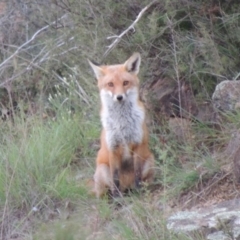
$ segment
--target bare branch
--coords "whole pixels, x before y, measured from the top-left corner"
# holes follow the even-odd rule
[[[48,25],[47,25],[40,29],[27,41],[23,44],[10,56],[6,59],[0,64],[0,68],[15,56],[18,54],[21,49],[22,49],[31,42],[42,32],[47,29],[52,25],[56,23],[58,21],[62,19],[66,16],[66,14],[64,15],[60,18],[53,22]]]
[[[112,44],[111,44],[106,48],[108,48],[104,54],[103,53],[103,58],[105,58],[115,46],[119,43],[123,36],[127,33],[132,29],[134,30],[134,27],[143,15],[153,4],[157,2],[157,0],[155,0],[153,1],[141,10],[138,15],[134,22],[125,30],[119,35],[117,36],[111,36],[106,39],[116,38],[115,39]]]

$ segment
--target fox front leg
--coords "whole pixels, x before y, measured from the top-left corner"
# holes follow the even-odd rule
[[[135,181],[135,185],[136,189],[139,189],[140,188],[142,184],[141,185],[142,179],[142,170],[141,163],[139,157],[136,157],[134,160],[134,169]]]
[[[120,166],[121,156],[115,152],[111,152],[109,157],[110,157],[109,161],[110,165],[110,169],[112,178],[111,191],[112,197],[115,198],[120,196]]]

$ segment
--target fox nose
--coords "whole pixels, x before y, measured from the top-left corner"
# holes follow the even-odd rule
[[[118,101],[122,101],[123,97],[122,95],[118,95],[117,98]]]

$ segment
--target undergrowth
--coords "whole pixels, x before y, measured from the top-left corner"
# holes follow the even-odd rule
[[[178,206],[183,194],[194,193],[204,188],[208,181],[221,172],[224,165],[229,165],[229,158],[221,157],[232,135],[239,127],[239,113],[222,116],[217,126],[212,123],[200,121],[189,113],[190,120],[172,125],[164,119],[160,111],[152,114],[153,118],[150,125],[150,146],[154,153],[156,165],[154,184],[139,194],[133,193],[123,198],[121,208],[105,199],[97,200],[88,194],[88,181],[94,173],[94,161],[99,145],[100,123],[98,116],[100,103],[97,97],[97,88],[86,59],[93,59],[100,63],[118,63],[124,61],[135,51],[140,51],[142,58],[140,78],[143,86],[164,79],[169,80],[169,84],[179,87],[182,82],[188,83],[196,101],[200,103],[211,102],[211,95],[217,83],[224,79],[239,79],[239,48],[240,44],[239,5],[238,1],[157,1],[144,14],[136,25],[120,39],[119,43],[106,54],[111,44],[136,18],[139,13],[149,2],[145,0],[138,3],[134,1],[76,1],[50,0],[17,1],[11,0],[0,4],[1,23],[0,30],[0,71],[1,75],[0,86],[0,201],[1,223],[0,239],[54,239],[58,240],[87,239],[178,239],[187,240],[191,237],[175,235],[166,229],[166,220],[172,206]],[[195,240],[204,239],[200,236]]]
[[[169,126],[156,127],[150,126],[151,134],[150,145],[154,152],[156,163],[156,172],[154,184],[148,188],[144,189],[140,194],[132,193],[121,200],[120,207],[106,199],[98,200],[88,194],[88,180],[92,178],[94,171],[94,160],[99,146],[100,124],[97,107],[83,107],[77,103],[78,95],[70,95],[69,87],[62,92],[58,86],[55,94],[48,98],[48,106],[36,115],[26,116],[25,111],[20,109],[13,119],[2,121],[1,128],[2,133],[0,145],[1,158],[0,179],[0,206],[2,218],[1,225],[1,237],[6,239],[16,236],[26,239],[140,239],[192,239],[186,236],[181,236],[170,232],[166,227],[166,219],[169,213],[169,203],[176,204],[175,200],[185,191],[192,189],[205,177],[210,177],[219,170],[219,165],[212,155],[213,151],[224,142],[222,132],[201,123],[191,123],[190,131],[185,132],[185,136],[176,136]],[[234,116],[228,119],[229,125],[237,120]],[[219,143],[214,140],[218,135]]]
[[[84,198],[87,190],[83,188],[82,179],[92,178],[91,177],[93,171],[94,161],[92,157],[93,152],[90,146],[91,142],[95,140],[98,132],[98,123],[94,126],[93,122],[83,121],[81,114],[75,114],[71,117],[67,111],[62,110],[61,115],[57,116],[53,119],[42,119],[34,116],[24,119],[15,118],[13,123],[7,122],[1,125],[5,132],[4,136],[0,144],[1,160],[0,174],[1,178],[0,193],[1,193],[0,206],[2,214],[2,226],[5,226],[4,222],[8,220],[9,212],[13,208],[26,213],[24,214],[31,214],[31,212],[47,209],[49,204],[55,209],[57,202],[69,199],[74,200]],[[8,229],[2,229],[2,240],[4,232]],[[77,179],[81,174],[81,178]],[[86,168],[87,163],[89,168]],[[10,228],[14,226],[7,226]]]
[[[227,123],[219,130],[202,123],[191,123],[190,131],[185,132],[184,136],[179,136],[168,126],[156,127],[150,126],[151,134],[150,144],[155,156],[156,164],[154,184],[139,194],[133,193],[123,198],[120,207],[106,199],[98,200],[88,194],[87,181],[92,178],[94,171],[94,161],[99,145],[100,123],[96,108],[89,109],[85,107],[81,112],[81,106],[76,105],[77,98],[73,98],[69,106],[65,100],[70,96],[68,91],[64,94],[56,94],[54,98],[50,98],[46,114],[30,115],[26,117],[25,113],[18,113],[13,120],[2,121],[1,127],[2,133],[0,145],[1,160],[0,177],[0,208],[2,217],[1,224],[1,237],[6,239],[16,236],[26,239],[141,239],[179,239],[186,240],[192,238],[171,233],[166,227],[166,219],[169,214],[171,206],[178,204],[178,200],[183,192],[196,189],[199,184],[210,178],[219,171],[222,164],[214,155],[214,151],[220,151],[228,140],[226,133],[230,132],[230,128],[237,125],[237,119],[236,115],[228,116]],[[49,112],[49,108],[54,112],[53,116]]]

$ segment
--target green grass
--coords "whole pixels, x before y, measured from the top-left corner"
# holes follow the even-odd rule
[[[154,239],[165,240],[171,239],[172,240],[185,240],[192,239],[185,236],[176,235],[170,232],[166,229],[164,220],[160,214],[152,205],[149,201],[150,200],[149,196],[142,196],[141,198],[132,196],[130,202],[126,201],[122,207],[115,208],[117,207],[103,200],[95,201],[91,200],[86,204],[82,206],[78,205],[75,211],[68,220],[61,219],[49,224],[42,224],[39,229],[39,233],[34,235],[34,239],[38,240],[43,239],[72,239],[76,240],[87,239],[95,239],[99,240],[108,239],[125,239],[130,240],[145,239],[150,240]]]
[[[171,212],[170,203],[178,200],[182,192],[192,191],[203,180],[209,178],[219,171],[221,165],[212,155],[213,151],[222,146],[227,138],[225,134],[237,120],[236,116],[229,117],[225,130],[221,132],[201,123],[193,123],[191,130],[192,136],[200,136],[199,138],[194,137],[189,141],[182,141],[165,125],[155,131],[153,127],[149,127],[152,131],[150,144],[155,156],[156,166],[156,172],[155,181],[153,185],[155,190],[145,189],[140,194],[133,193],[120,200],[122,207],[105,199],[98,200],[89,195],[85,184],[88,179],[92,178],[95,164],[94,160],[99,146],[100,120],[93,111],[87,110],[69,113],[69,105],[60,106],[55,98],[54,110],[56,115],[42,120],[41,114],[23,118],[16,116],[14,122],[8,121],[2,122],[0,127],[3,133],[0,144],[1,161],[0,172],[0,199],[1,223],[2,229],[0,233],[2,237],[18,236],[22,239],[61,239],[77,240],[82,239],[131,239],[190,240],[191,237],[177,235],[167,230],[165,221]],[[166,138],[163,144],[159,144],[159,137]],[[218,141],[213,145],[212,140],[218,136]],[[204,239],[199,236],[196,240]]]
[[[60,197],[67,194],[62,191],[58,192],[59,185],[64,184],[64,185],[68,184],[62,180],[66,178],[73,157],[78,148],[82,148],[82,138],[77,137],[81,135],[83,130],[79,127],[76,119],[70,120],[61,120],[61,124],[57,121],[53,121],[45,124],[42,122],[34,123],[35,127],[29,126],[27,122],[21,130],[16,139],[7,138],[6,143],[2,146],[2,150],[1,175],[6,175],[3,177],[4,181],[3,187],[9,192],[8,201],[19,201],[21,198],[23,203],[27,203],[27,205],[35,204],[42,198],[45,193],[53,195],[57,194]],[[0,190],[3,192],[4,188]]]
[[[187,133],[189,138],[185,138],[185,136],[180,136],[170,128],[166,124],[162,126],[162,129],[158,127],[152,135],[151,142],[152,147],[155,154],[157,169],[156,182],[161,184],[165,190],[165,201],[179,196],[183,192],[193,189],[202,181],[209,178],[220,171],[222,162],[219,162],[219,158],[213,155],[217,152],[223,151],[224,145],[228,140],[228,128],[226,125],[226,131],[216,129],[206,124],[196,122],[191,124],[191,129],[190,133]],[[181,128],[181,124],[178,127],[179,130]],[[233,117],[231,120],[235,121]]]
[[[67,116],[63,117],[64,110],[61,115],[54,120],[43,120],[37,117],[30,117],[24,121],[20,119],[16,118],[14,124],[2,124],[5,133],[0,146],[1,159],[0,166],[0,207],[2,214],[2,224],[9,219],[9,213],[14,209],[25,214],[30,215],[35,211],[46,211],[49,207],[54,209],[57,203],[63,202],[67,199],[73,201],[77,199],[86,198],[87,191],[81,182],[92,177],[94,162],[92,151],[89,145],[92,141],[96,139],[96,135],[99,131],[98,126],[83,120],[83,116],[75,114],[74,116]],[[86,169],[82,169],[87,163],[93,167]],[[80,174],[82,179],[76,179]]]
[[[92,178],[95,165],[94,160],[99,146],[100,122],[96,108],[76,104],[79,98],[73,95],[70,101],[69,91],[65,89],[57,91],[53,98],[49,99],[47,118],[42,118],[42,112],[28,116],[21,111],[15,116],[14,121],[8,120],[0,124],[0,129],[3,133],[0,139],[0,197],[1,225],[0,238],[6,237],[17,236],[23,239],[57,239],[75,240],[82,239],[109,239],[190,240],[190,237],[173,233],[166,229],[166,220],[171,212],[171,207],[169,203],[176,203],[183,192],[194,191],[196,186],[204,180],[210,178],[220,170],[221,164],[213,155],[214,151],[221,149],[228,139],[225,135],[231,133],[230,129],[238,124],[238,115],[227,116],[226,123],[221,125],[221,131],[205,124],[196,122],[191,124],[190,131],[182,138],[176,135],[166,123],[161,126],[150,126],[151,138],[150,144],[155,156],[156,166],[156,172],[155,181],[153,185],[156,191],[145,189],[139,194],[134,193],[120,200],[121,207],[104,199],[98,200],[89,195],[85,184],[88,179]],[[193,240],[204,239],[200,236]]]
[[[0,206],[2,217],[2,236],[11,236],[16,233],[23,239],[75,239],[163,239],[180,239],[184,240],[191,239],[185,236],[177,236],[167,230],[165,222],[168,214],[164,209],[171,198],[175,197],[183,191],[193,187],[200,179],[199,173],[193,168],[201,157],[201,151],[195,152],[194,147],[187,144],[180,147],[174,139],[169,138],[169,142],[164,146],[159,146],[156,134],[152,134],[151,145],[156,155],[156,184],[160,184],[164,187],[164,191],[160,193],[146,189],[140,194],[132,193],[121,200],[122,207],[117,207],[116,203],[111,203],[106,199],[98,200],[88,195],[87,189],[85,185],[86,180],[92,177],[94,170],[94,160],[98,146],[97,142],[100,133],[99,120],[93,113],[92,119],[81,113],[69,115],[67,108],[63,108],[53,117],[43,119],[36,115],[24,119],[16,117],[14,123],[4,121],[1,126],[3,134],[0,145],[1,158],[0,177]],[[179,157],[182,153],[186,155],[189,160],[183,166],[179,161]],[[210,170],[214,165],[211,158],[206,158],[205,168]],[[16,215],[22,216],[17,219]]]

